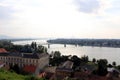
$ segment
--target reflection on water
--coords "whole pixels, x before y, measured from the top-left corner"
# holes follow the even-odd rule
[[[63,54],[61,55],[76,55],[80,57],[84,55],[88,55],[90,59],[94,58],[99,59],[105,59],[103,58],[108,59],[109,63],[113,63],[111,62],[116,61],[118,65],[119,63],[120,65],[120,48],[114,48],[100,47],[90,47],[82,46],[84,47],[80,46],[77,46],[77,47],[74,45],[66,45],[66,47],[63,46],[65,45],[59,44],[54,44],[50,45],[50,49],[49,47],[48,50],[49,54],[51,51],[59,51]],[[25,44],[29,44],[33,41],[37,42],[39,44],[44,44],[42,45],[48,47],[48,45],[45,45],[46,41],[47,40],[31,40],[29,41],[17,41],[12,43],[16,44],[20,44],[24,45]]]

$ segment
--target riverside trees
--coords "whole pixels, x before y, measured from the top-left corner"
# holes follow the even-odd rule
[[[30,43],[32,44],[20,45],[15,45],[12,43],[10,42],[12,41],[6,40],[0,40],[0,48],[4,48],[9,51],[12,52],[16,51],[19,52],[30,53],[34,52],[32,53],[47,53],[47,48],[41,45],[37,45],[37,43],[35,42]]]

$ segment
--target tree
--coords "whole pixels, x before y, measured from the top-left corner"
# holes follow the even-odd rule
[[[37,48],[37,43],[36,42],[32,42],[31,45],[32,48],[35,49]]]
[[[58,57],[57,58],[61,57],[61,53],[59,51],[55,51],[54,53],[54,57]]]
[[[89,57],[85,55],[81,57],[81,60],[84,62],[88,62],[89,61]]]
[[[61,59],[61,53],[59,51],[55,51],[53,55],[53,58],[50,58],[50,64],[53,66],[57,66],[61,64],[62,60],[61,61],[62,57]]]
[[[120,71],[120,65],[119,65],[117,67]]]
[[[92,61],[94,64],[96,61],[96,59],[94,57]]]
[[[108,64],[108,68],[112,68],[113,66],[110,64]]]
[[[113,62],[112,65],[115,66],[116,66],[116,62]]]
[[[108,61],[105,59],[102,59],[98,60],[98,70],[97,71],[98,75],[103,76],[104,76],[108,73],[107,70],[107,65]]]
[[[12,45],[13,47],[13,42],[12,44],[10,40],[0,40],[0,48],[5,48],[7,50],[11,50]]]
[[[80,66],[81,60],[78,56],[75,55],[71,57],[71,61],[74,63],[73,68],[74,69]]]
[[[32,52],[31,46],[27,44],[23,46],[21,50],[21,52],[30,53]]]
[[[36,51],[38,53],[47,53],[47,48],[43,47],[45,46],[39,45]]]

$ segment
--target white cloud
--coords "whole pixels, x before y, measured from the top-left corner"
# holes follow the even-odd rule
[[[77,6],[79,11],[81,12],[88,13],[92,13],[97,14],[102,12],[106,9],[110,7],[109,1],[107,0],[74,0],[76,4],[76,6]]]

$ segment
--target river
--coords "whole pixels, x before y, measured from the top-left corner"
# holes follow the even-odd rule
[[[112,63],[114,60],[119,66],[120,64],[120,48],[103,47],[92,47],[88,46],[90,47],[86,46],[77,46],[77,47],[74,45],[66,45],[66,46],[65,48],[63,44],[52,44],[51,46],[50,44],[50,48],[48,48],[48,52],[51,53],[53,51],[59,51],[63,54],[61,55],[78,55],[76,56],[80,57],[84,55],[90,56],[89,57],[90,60],[94,59],[92,58],[101,59],[107,59],[109,63]],[[47,40],[29,40],[27,41],[17,41],[12,43],[17,44],[23,45],[27,44],[31,44],[31,42],[34,42],[32,41],[39,43],[37,44],[42,44],[43,46],[48,47],[48,46],[47,44],[46,46],[47,41],[46,43]]]

